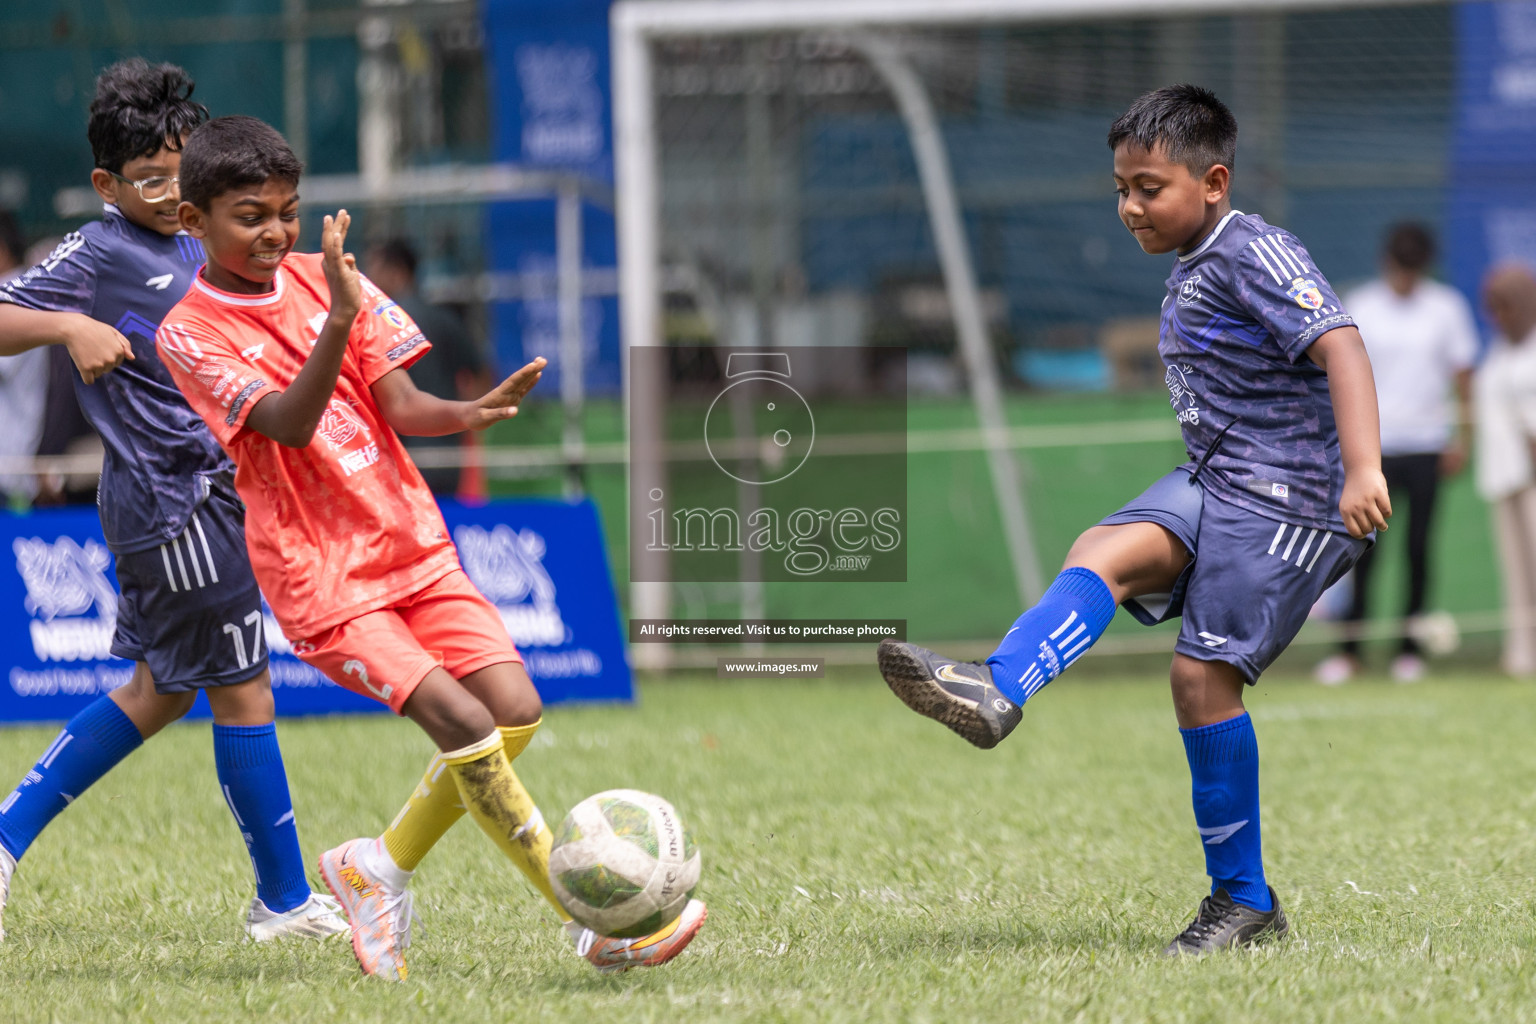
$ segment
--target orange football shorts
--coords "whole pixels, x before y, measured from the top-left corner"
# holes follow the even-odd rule
[[[441,667],[457,679],[493,664],[522,661],[497,610],[477,590],[462,570],[456,570],[389,607],[370,611],[310,638],[292,643],[295,654],[342,687],[388,705],[396,714],[431,669]]]

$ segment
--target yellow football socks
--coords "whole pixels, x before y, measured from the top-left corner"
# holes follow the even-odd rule
[[[452,775],[447,773],[447,765],[439,753],[432,758],[421,781],[383,835],[384,845],[397,866],[408,871],[414,870],[432,847],[465,812],[465,804]],[[541,719],[527,725],[498,727],[507,760],[515,759],[528,745],[541,723]]]
[[[457,784],[463,803],[479,825],[545,897],[563,922],[570,919],[555,897],[548,878],[548,860],[553,838],[541,814],[515,773],[507,756],[502,731],[496,731],[473,745],[439,755]],[[522,745],[526,747],[527,736],[521,738]]]
[[[542,717],[531,724],[520,726],[498,726],[497,730],[503,740],[505,753],[509,762],[513,761],[526,749],[542,722]]]
[[[385,848],[398,866],[407,871],[414,870],[427,853],[446,832],[465,812],[463,801],[451,774],[447,774],[447,766],[440,754],[432,757],[422,779],[383,835]]]

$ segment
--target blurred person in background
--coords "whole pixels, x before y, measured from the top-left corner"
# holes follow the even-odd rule
[[[486,361],[458,315],[449,308],[428,302],[419,294],[417,279],[418,257],[411,243],[397,236],[374,245],[366,253],[365,269],[370,279],[406,313],[432,345],[431,350],[412,365],[411,377],[418,389],[445,400],[475,400],[487,392],[492,384]],[[462,472],[459,466],[420,468],[423,476],[434,494],[452,496],[461,492]],[[460,435],[436,437],[403,437],[406,446],[413,454],[427,450],[457,450],[465,444]]]
[[[1484,280],[1483,297],[1488,313],[1498,333],[1475,376],[1474,389],[1477,441],[1476,483],[1479,493],[1493,505],[1494,530],[1502,576],[1505,626],[1502,666],[1512,676],[1536,676],[1536,473],[1532,473],[1536,438],[1536,273],[1524,265],[1506,264],[1492,268]]]
[[[0,432],[0,504],[17,510],[30,506],[38,490],[37,475],[17,466],[17,460],[29,460],[38,453],[38,444],[42,434],[49,368],[48,351],[40,347],[16,355],[0,357],[0,420],[7,428]],[[25,263],[27,249],[18,222],[11,212],[0,209],[0,284],[17,276],[30,264]]]
[[[1471,370],[1480,346],[1471,306],[1458,290],[1427,277],[1436,255],[1435,240],[1422,225],[1402,222],[1389,230],[1383,247],[1380,277],[1344,296],[1344,306],[1357,321],[1371,361],[1380,411],[1382,465],[1390,490],[1407,498],[1407,586],[1398,651],[1391,664],[1391,675],[1401,683],[1421,679],[1426,668],[1414,626],[1424,609],[1428,589],[1430,536],[1440,480],[1458,475],[1466,464]],[[1344,683],[1361,671],[1360,648],[1377,550],[1371,547],[1354,566],[1351,607],[1344,617],[1344,637],[1340,651],[1317,665],[1316,680],[1329,686]]]

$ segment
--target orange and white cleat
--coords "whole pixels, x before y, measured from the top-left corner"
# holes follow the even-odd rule
[[[702,901],[691,898],[677,919],[650,935],[627,939],[604,937],[589,929],[576,927],[570,928],[576,943],[576,950],[601,973],[619,973],[635,967],[652,967],[664,964],[679,954],[698,933],[707,917],[707,908]]]
[[[350,924],[353,951],[364,973],[391,981],[402,981],[408,975],[403,953],[410,944],[410,929],[415,916],[410,891],[392,887],[366,871],[363,864],[364,847],[378,840],[363,838],[350,841],[321,855],[318,865],[322,879],[339,903]]]

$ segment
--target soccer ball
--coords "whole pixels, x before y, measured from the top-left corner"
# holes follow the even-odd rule
[[[576,805],[555,834],[549,861],[550,881],[564,909],[582,925],[608,937],[633,938],[652,933],[678,917],[693,894],[700,877],[701,859],[689,834],[671,804],[660,797],[635,790],[617,789],[595,794]]]

